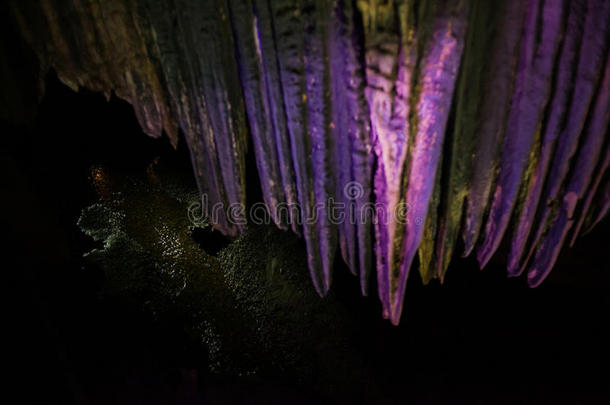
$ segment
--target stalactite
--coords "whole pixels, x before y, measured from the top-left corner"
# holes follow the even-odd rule
[[[447,7],[439,6],[432,18],[432,34],[425,46],[419,68],[418,86],[420,86],[416,101],[414,141],[411,155],[406,196],[406,228],[402,252],[403,260],[400,266],[400,275],[393,295],[390,319],[394,324],[398,323],[401,315],[406,282],[412,262],[421,240],[428,211],[429,202],[433,191],[436,171],[441,154],[446,126],[451,107],[454,89],[463,50],[466,25],[467,7],[464,2],[453,2]]]
[[[465,249],[464,255],[468,256],[473,250],[478,240],[482,225],[484,216],[488,208],[491,191],[496,179],[500,149],[505,134],[505,125],[512,99],[512,91],[516,74],[520,40],[523,29],[526,1],[501,2],[501,16],[489,52],[490,61],[483,74],[483,84],[482,97],[478,102],[482,103],[480,112],[476,118],[480,120],[475,150],[473,156],[474,163],[467,193],[467,200],[463,234]]]
[[[318,294],[325,295],[331,287],[335,255],[339,252],[367,295],[370,274],[374,268],[384,317],[396,324],[400,321],[408,276],[417,256],[423,282],[444,278],[453,255],[475,252],[482,268],[507,240],[509,275],[515,276],[527,269],[529,285],[536,286],[548,275],[563,245],[594,227],[610,210],[610,144],[608,122],[610,115],[610,3],[604,0],[526,0],[493,2],[484,0],[214,0],[193,2],[185,0],[46,0],[34,3],[12,0],[9,8],[24,40],[39,59],[42,74],[52,67],[66,85],[115,95],[130,102],[145,133],[158,138],[164,131],[175,146],[181,132],[190,150],[193,167],[208,219],[223,233],[234,236],[244,231],[250,218],[246,205],[246,149],[250,138],[264,203],[274,225],[304,237],[311,278]],[[456,253],[460,234],[464,251]]]
[[[576,241],[577,237],[581,235],[581,231],[585,222],[594,199],[599,190],[602,180],[610,167],[610,142],[607,142],[604,152],[602,154],[600,166],[596,169],[596,173],[590,188],[586,193],[586,198],[583,203],[582,209],[580,211],[580,215],[573,232],[570,242],[570,247],[572,247]]]
[[[498,175],[486,224],[483,241],[476,255],[483,268],[499,246],[516,203],[521,182],[529,176],[529,165],[537,163],[538,155],[533,144],[539,136],[545,108],[549,98],[551,80],[556,51],[559,46],[564,4],[562,0],[528,1],[524,33],[522,39],[519,64],[502,150]]]
[[[307,250],[307,256],[312,278],[317,291],[324,296],[330,287],[337,236],[337,227],[328,218],[327,201],[335,195],[334,185],[335,171],[331,158],[334,140],[330,135],[331,117],[328,52],[327,46],[329,5],[323,1],[269,1],[272,12],[279,64],[279,77],[282,87],[297,190],[298,201],[301,212],[302,230]]]
[[[565,121],[569,102],[573,89],[573,80],[575,67],[573,61],[577,57],[583,30],[585,7],[585,1],[572,1],[569,7],[567,25],[554,80],[554,90],[551,95],[550,106],[547,114],[546,123],[542,136],[538,160],[525,190],[526,194],[519,214],[515,231],[513,237],[508,262],[508,271],[510,275],[516,276],[521,274],[522,268],[520,262],[538,207],[543,186],[562,125]]]
[[[564,190],[562,199],[556,202],[558,213],[549,225],[548,231],[537,250],[532,262],[528,267],[528,283],[533,287],[539,285],[547,276],[555,262],[568,234],[574,223],[576,213],[580,206],[593,176],[605,143],[605,137],[610,118],[610,55],[607,55],[605,73],[598,89],[595,103],[582,136],[582,142],[577,153],[575,163],[571,171],[568,183]]]
[[[458,86],[455,95],[455,118],[453,131],[448,131],[444,158],[445,162],[440,181],[443,186],[443,193],[438,192],[438,210],[437,229],[430,242],[434,257],[434,262],[430,264],[429,276],[443,280],[453,252],[462,220],[463,209],[468,190],[468,181],[471,177],[473,161],[470,157],[474,154],[479,132],[479,114],[482,108],[481,97],[483,97],[485,64],[488,53],[491,49],[491,41],[494,27],[498,25],[499,13],[502,9],[499,2],[480,1],[473,2]],[[433,218],[431,213],[427,219]]]
[[[540,242],[548,232],[549,224],[556,211],[562,188],[573,163],[573,156],[577,151],[594,94],[608,49],[608,40],[610,24],[610,4],[604,1],[588,0],[587,5],[587,11],[582,40],[580,44],[580,53],[577,63],[577,68],[569,111],[556,148],[543,195],[546,204],[542,205],[539,219],[532,229],[534,237],[523,263],[527,263],[538,248]]]
[[[359,275],[362,293],[366,295],[368,291],[368,281],[373,260],[372,215],[366,209],[372,195],[372,168],[373,162],[369,112],[364,93],[364,70],[360,63],[363,56],[354,15],[355,11],[349,0],[341,0],[333,3],[333,14],[334,20],[330,20],[331,38],[329,45],[329,55],[331,66],[332,122],[330,123],[331,135],[335,140],[335,157],[337,166],[336,189],[337,202],[346,208],[341,215],[345,218],[339,222],[339,242],[343,258],[353,273]]]
[[[388,318],[390,314],[391,293],[400,262],[400,251],[404,233],[405,176],[406,162],[410,133],[409,123],[410,111],[409,98],[411,94],[413,77],[417,58],[416,33],[414,29],[413,1],[391,1],[380,5],[377,1],[359,1],[358,5],[363,19],[365,42],[365,57],[367,88],[365,92],[370,111],[371,131],[377,163],[377,168],[374,177],[374,191],[377,207],[375,214],[375,249],[377,264],[377,275],[378,291],[383,307],[384,317]]]
[[[264,1],[253,3],[234,0],[230,2],[232,25],[235,37],[235,44],[244,98],[264,200],[275,224],[282,229],[292,228],[295,232],[299,232],[296,219],[289,210],[280,211],[284,205],[293,205],[297,201],[292,166],[289,140],[287,136],[285,114],[281,91],[281,87],[275,79],[278,77],[278,65],[268,4]]]

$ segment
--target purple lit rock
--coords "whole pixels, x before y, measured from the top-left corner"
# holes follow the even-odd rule
[[[468,256],[472,251],[477,243],[485,214],[488,207],[491,191],[496,179],[499,155],[505,132],[505,125],[512,99],[512,90],[516,72],[517,64],[527,2],[522,1],[501,2],[503,6],[503,16],[498,23],[493,39],[493,45],[490,50],[489,63],[484,72],[482,96],[478,102],[482,103],[481,110],[473,119],[480,119],[480,125],[478,138],[472,158],[474,160],[472,174],[467,191],[463,235],[465,249],[464,256]]]
[[[275,46],[275,40],[269,3],[265,0],[250,2],[233,0],[229,2],[233,20],[233,28],[235,36],[235,45],[245,103],[255,155],[264,201],[275,224],[282,229],[292,229],[295,233],[300,233],[295,181],[290,144],[288,133],[281,85],[277,79],[279,75],[279,68]]]
[[[530,243],[530,248],[524,260],[525,265],[535,252],[542,237],[547,232],[554,209],[561,198],[560,194],[565,183],[569,171],[573,166],[573,157],[577,152],[583,131],[595,93],[608,49],[608,36],[610,32],[610,3],[600,0],[588,0],[587,5],[587,10],[583,35],[580,45],[580,53],[577,64],[577,68],[569,111],[562,131],[559,137],[543,193],[543,200],[548,202],[541,206],[538,222],[532,226],[533,238]]]
[[[382,304],[384,318],[390,318],[391,294],[400,255],[400,245],[404,232],[404,221],[396,217],[401,215],[401,202],[404,206],[406,186],[405,177],[406,162],[410,132],[409,125],[410,108],[409,99],[412,89],[413,74],[417,60],[415,33],[413,29],[412,3],[408,2],[391,2],[382,6],[374,1],[358,3],[363,19],[365,39],[365,57],[367,86],[365,92],[370,112],[371,130],[377,163],[377,168],[374,177],[374,191],[376,200],[375,221],[375,249],[377,264],[377,274],[378,290]],[[395,18],[395,7],[404,15],[402,19]]]
[[[523,269],[520,262],[534,221],[543,187],[562,126],[566,119],[570,98],[573,88],[573,79],[575,72],[574,61],[577,57],[580,48],[585,18],[586,5],[584,1],[572,1],[569,6],[567,25],[559,59],[557,65],[554,89],[550,95],[550,105],[546,125],[539,141],[539,156],[527,184],[526,195],[519,213],[516,227],[512,242],[508,265],[508,275],[515,276],[520,275]]]
[[[434,18],[432,35],[427,44],[420,63],[419,92],[416,106],[417,122],[414,144],[410,158],[410,164],[406,197],[406,226],[399,277],[392,291],[390,318],[394,324],[398,324],[401,315],[407,278],[413,260],[421,240],[428,211],[429,202],[434,188],[436,172],[441,154],[446,126],[451,107],[452,98],[462,55],[466,26],[467,7],[460,2],[452,8],[439,10]]]
[[[366,295],[371,269],[375,269],[384,318],[399,323],[408,278],[417,254],[423,282],[444,278],[460,234],[466,256],[475,250],[483,267],[506,240],[509,246],[508,275],[517,276],[526,268],[530,285],[536,286],[547,276],[564,244],[596,225],[610,211],[609,100],[610,1],[602,0],[521,0],[494,2],[486,0],[296,0],[134,0],[26,2],[11,0],[8,7],[25,41],[39,59],[42,74],[53,67],[61,81],[74,89],[84,87],[130,101],[144,131],[155,138],[165,132],[175,146],[181,132],[190,151],[194,172],[210,222],[224,234],[235,236],[246,230],[246,157],[249,134],[264,203],[275,226],[303,235],[312,283],[320,296],[329,292],[337,248]]]
[[[540,133],[545,109],[549,96],[555,56],[561,37],[564,5],[562,0],[540,1],[542,0],[529,0],[527,6],[524,34],[522,40],[518,70],[503,144],[498,176],[485,228],[483,241],[477,252],[477,257],[481,267],[485,266],[499,246],[512,214],[524,176],[528,177],[528,166],[536,162],[538,157],[533,146]]]
[[[337,202],[344,207],[337,217],[339,224],[339,242],[343,258],[352,272],[360,277],[361,291],[365,296],[368,292],[368,279],[372,268],[373,232],[372,224],[373,214],[369,209],[372,195],[372,171],[373,159],[370,120],[368,105],[364,96],[365,73],[360,61],[364,50],[360,46],[351,1],[336,1],[334,11],[334,21],[330,23],[330,32],[329,53],[331,73],[331,98],[332,112],[331,133],[336,141],[335,145]]]
[[[569,232],[576,219],[576,214],[582,203],[596,170],[602,173],[607,167],[608,151],[604,149],[604,145],[607,141],[606,136],[610,119],[610,53],[607,57],[604,76],[597,91],[595,103],[582,136],[582,143],[579,148],[568,182],[564,191],[562,200],[557,202],[559,212],[551,223],[535,254],[533,261],[528,267],[528,282],[530,286],[534,287],[540,284],[548,274],[553,266]],[[597,167],[603,150],[601,169]]]

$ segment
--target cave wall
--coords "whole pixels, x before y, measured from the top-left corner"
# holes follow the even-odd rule
[[[184,0],[48,0],[30,2],[9,1],[9,17],[40,65],[40,76],[53,67],[61,81],[75,90],[82,87],[129,100],[145,133],[157,138],[164,132],[175,146],[182,131],[190,150],[195,176],[210,217],[225,235],[238,235],[247,227],[245,165],[247,144],[251,140],[264,201],[276,226],[303,235],[314,288],[323,296],[331,286],[334,255],[339,252],[354,274],[360,276],[362,292],[366,294],[371,271],[374,267],[384,316],[398,324],[409,271],[418,262],[423,282],[443,278],[453,254],[475,254],[483,268],[504,242],[508,250],[508,274],[514,277],[526,271],[530,286],[536,286],[548,275],[562,247],[599,222],[610,207],[610,143],[608,133],[610,110],[610,3],[603,0],[531,0],[509,1],[465,0],[333,0],[212,0],[195,2]],[[343,204],[345,218],[339,221],[326,206],[331,201]]]

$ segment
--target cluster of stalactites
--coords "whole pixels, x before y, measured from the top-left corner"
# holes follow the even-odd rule
[[[366,294],[370,270],[375,267],[384,316],[396,324],[400,318],[406,282],[416,254],[424,283],[435,277],[442,281],[461,234],[466,256],[474,252],[483,268],[504,240],[509,244],[508,273],[514,277],[526,270],[529,284],[536,287],[548,274],[561,248],[601,220],[610,208],[610,143],[607,131],[610,112],[610,2],[603,0],[356,0],[213,0],[205,1],[171,0],[105,1],[45,0],[33,5],[15,1],[12,8],[24,36],[41,59],[43,68],[54,67],[64,83],[117,94],[131,102],[145,131],[155,137],[164,129],[175,144],[179,128],[185,134],[200,190],[209,210],[213,206],[215,227],[232,236],[243,230],[243,211],[233,207],[245,204],[245,157],[248,132],[252,140],[264,200],[276,225],[304,236],[313,285],[322,296],[330,289],[334,257],[338,248]],[[319,206],[332,201],[344,204],[350,214],[339,222]]]

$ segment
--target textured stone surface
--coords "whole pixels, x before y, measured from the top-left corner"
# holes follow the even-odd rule
[[[194,2],[183,0],[50,0],[23,2],[14,0],[7,6],[16,28],[39,61],[42,74],[52,67],[65,84],[116,95],[130,102],[144,131],[155,138],[165,132],[174,145],[183,134],[189,149],[203,204],[215,228],[232,237],[247,231],[245,166],[249,135],[263,197],[273,223],[304,237],[310,274],[318,294],[325,295],[331,286],[334,260],[338,250],[366,293],[373,266],[385,317],[398,324],[410,269],[417,263],[424,282],[444,277],[453,254],[475,252],[482,268],[506,240],[509,244],[508,275],[517,275],[527,269],[530,286],[538,285],[550,271],[562,246],[600,221],[609,211],[608,153],[610,6],[605,0],[523,0],[515,1],[459,0],[332,0],[215,0]],[[335,218],[329,204],[342,203],[343,215]],[[15,77],[14,70],[4,69],[2,77]],[[465,251],[455,251],[461,234]]]
[[[193,216],[186,215],[198,201],[198,194],[194,184],[181,178],[166,165],[153,162],[146,172],[129,175],[101,166],[93,168],[91,178],[99,200],[82,210],[77,225],[100,245],[85,255],[86,262],[99,266],[105,276],[101,294],[133,301],[160,322],[179,319],[185,332],[207,348],[210,372],[221,375],[265,377],[270,374],[279,373],[313,389],[327,381],[343,390],[351,379],[360,379],[365,372],[360,359],[349,341],[352,326],[342,304],[332,295],[322,301],[310,286],[307,274],[307,264],[297,237],[281,231],[270,225],[251,227],[237,239],[215,247],[211,243],[222,236],[204,221],[193,224]]]

